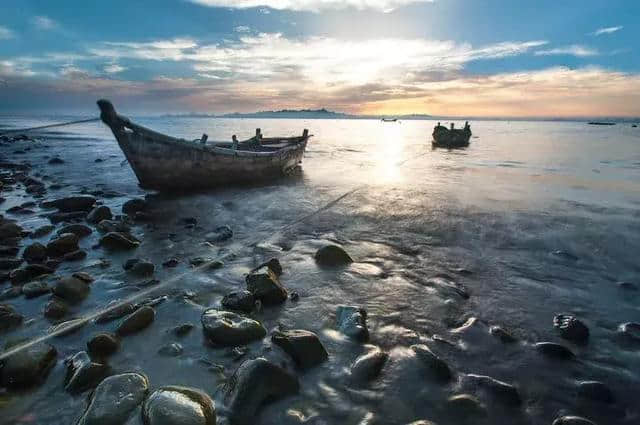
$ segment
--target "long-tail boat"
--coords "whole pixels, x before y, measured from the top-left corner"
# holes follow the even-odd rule
[[[255,183],[289,174],[300,164],[308,141],[311,136],[306,128],[301,136],[289,137],[262,137],[261,131],[257,128],[255,137],[239,142],[234,134],[231,142],[211,142],[205,133],[200,139],[190,141],[169,136],[133,123],[127,118],[118,114],[110,101],[103,99],[97,102],[101,112],[100,118],[112,131],[120,147],[143,188],[162,190],[213,188],[217,186],[238,183]]]
[[[455,129],[453,123],[451,124],[451,128],[449,129],[439,123],[434,128],[432,136],[433,138],[432,145],[436,147],[444,147],[448,148],[465,147],[469,145],[469,141],[472,134],[470,126],[467,121],[463,129]]]

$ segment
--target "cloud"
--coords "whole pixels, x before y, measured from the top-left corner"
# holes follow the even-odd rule
[[[605,34],[611,34],[623,29],[623,26],[614,26],[612,27],[606,27],[597,29],[596,31],[592,33],[593,35],[597,36]]]
[[[288,10],[317,12],[321,10],[332,9],[342,9],[350,7],[361,10],[366,9],[371,9],[385,12],[389,12],[399,7],[415,3],[430,3],[435,0],[190,0],[191,2],[205,6],[218,7],[239,8],[239,9],[259,7],[263,6],[278,10],[288,9]]]
[[[89,53],[95,56],[111,58],[129,58],[159,61],[170,60],[176,61],[183,60],[190,49],[197,47],[197,43],[193,40],[189,38],[175,38],[175,39],[146,42],[106,42],[97,47],[89,49]]]
[[[579,57],[587,57],[599,55],[598,51],[592,48],[580,45],[571,45],[569,46],[560,47],[547,50],[540,50],[533,53],[537,56],[562,55],[567,55]]]
[[[4,40],[14,38],[15,36],[14,32],[8,28],[3,26],[0,26],[0,40]]]
[[[235,32],[240,33],[245,33],[250,32],[250,27],[241,25],[240,26],[236,26],[234,29]]]
[[[113,74],[122,72],[126,70],[127,68],[122,66],[118,64],[110,64],[103,67],[103,71],[108,74]]]
[[[40,30],[52,30],[58,28],[59,24],[57,22],[46,16],[34,16],[31,21],[36,28]]]

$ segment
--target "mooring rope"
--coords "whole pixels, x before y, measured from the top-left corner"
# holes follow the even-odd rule
[[[18,133],[26,133],[31,131],[44,129],[49,128],[67,126],[77,124],[92,122],[100,120],[98,116],[97,118],[92,118],[88,119],[78,120],[67,122],[52,124],[22,129],[6,130],[1,133],[0,132],[0,136],[4,136],[9,134]]]

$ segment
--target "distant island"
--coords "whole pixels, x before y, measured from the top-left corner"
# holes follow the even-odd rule
[[[219,115],[213,114],[194,113],[178,114],[168,114],[163,116],[172,117],[209,118],[244,118],[293,119],[371,119],[396,118],[399,120],[426,120],[433,119],[433,116],[422,114],[398,115],[393,116],[389,115],[358,115],[332,111],[325,108],[319,109],[285,109],[274,111],[264,111],[244,113],[237,112]]]

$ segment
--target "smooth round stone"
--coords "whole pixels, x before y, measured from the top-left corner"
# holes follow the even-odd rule
[[[31,386],[42,382],[55,363],[57,355],[56,349],[52,346],[46,343],[41,342],[29,346],[11,355],[3,360],[3,366],[0,370],[0,381],[3,386],[15,388],[19,388]]]
[[[65,233],[60,235],[55,239],[54,239],[47,244],[46,248],[48,256],[53,257],[60,257],[68,253],[76,251],[79,249],[78,244],[79,237],[72,233]]]
[[[142,412],[143,420],[145,425],[216,425],[216,415],[214,403],[208,395],[199,390],[189,388],[174,386],[168,386],[159,389],[152,393],[144,403]]]
[[[113,354],[118,350],[120,346],[120,342],[118,338],[115,334],[107,333],[100,333],[91,338],[87,343],[87,348],[90,355],[94,357],[105,357],[109,356]]]
[[[125,317],[118,327],[116,333],[121,336],[129,335],[141,331],[150,325],[155,320],[155,310],[149,306],[144,306],[139,308],[129,315],[130,316]]]
[[[8,304],[0,304],[0,331],[7,331],[17,327],[22,323],[24,318],[21,314],[17,312],[13,306]]]
[[[231,310],[243,311],[249,313],[254,309],[255,305],[255,300],[254,296],[251,292],[247,291],[239,291],[233,292],[223,297],[221,304],[224,308]]]
[[[358,357],[354,362],[351,368],[351,379],[357,382],[365,382],[376,378],[381,372],[389,356],[386,352],[375,346],[368,346],[368,352]]]
[[[489,376],[481,375],[469,374],[464,378],[469,380],[479,387],[481,388],[506,404],[515,406],[520,405],[522,401],[519,395],[517,388],[512,385]]]
[[[445,381],[451,379],[452,375],[451,371],[447,363],[430,350],[429,347],[423,344],[413,345],[410,347],[420,361],[435,378]]]
[[[556,343],[548,342],[539,342],[534,345],[535,349],[540,353],[548,357],[557,359],[562,360],[569,360],[575,358],[574,353],[567,348],[562,345]]]
[[[632,322],[628,322],[620,325],[618,329],[621,334],[629,339],[629,340],[640,343],[640,323]]]
[[[587,342],[589,338],[589,328],[581,321],[572,315],[559,314],[554,317],[553,323],[555,328],[559,331],[561,336],[566,339],[576,343],[583,344]]]
[[[563,416],[554,420],[553,425],[596,425],[595,423],[585,418],[576,416]]]
[[[70,303],[77,303],[85,299],[89,295],[90,289],[89,285],[85,282],[74,277],[67,277],[59,280],[56,284],[53,289],[54,294],[59,297]]]
[[[50,319],[59,319],[65,316],[68,312],[69,308],[67,304],[61,299],[53,297],[47,304],[44,309],[44,316]]]
[[[86,352],[82,351],[65,360],[67,371],[65,390],[71,393],[78,393],[95,386],[100,381],[109,374],[111,368],[107,365],[102,363],[92,361]]]
[[[615,400],[614,396],[612,392],[604,383],[597,381],[583,381],[578,384],[578,395],[582,397],[590,400],[597,401],[604,403],[613,403]]]
[[[354,262],[353,258],[341,247],[336,245],[328,245],[319,249],[315,254],[315,259],[317,263],[321,266],[330,267],[342,266],[350,264]]]
[[[46,282],[40,281],[33,281],[35,282],[30,282],[26,284],[22,288],[22,292],[26,298],[33,298],[49,293],[51,290]]]
[[[23,256],[24,260],[31,263],[35,263],[44,261],[47,257],[47,250],[45,246],[39,242],[35,242],[24,249]]]
[[[89,235],[93,232],[91,228],[85,225],[81,224],[69,224],[61,229],[58,233],[59,235],[65,233],[70,233],[74,234],[79,238],[83,238]]]
[[[102,205],[103,206],[98,206],[93,209],[87,216],[86,220],[90,223],[96,224],[103,220],[109,220],[113,217],[111,211],[108,206]]]
[[[282,332],[276,331],[272,337],[272,342],[279,346],[288,354],[292,357],[298,367],[302,369],[307,369],[317,365],[325,361],[329,357],[327,352],[315,333],[304,330],[291,330]]]
[[[463,417],[467,419],[474,417],[483,417],[487,415],[485,407],[481,404],[479,400],[471,395],[467,394],[458,394],[447,399],[447,410],[457,417]]]
[[[224,346],[232,346],[243,345],[262,338],[266,335],[266,330],[259,322],[232,312],[225,311],[214,309],[208,309],[203,312],[201,319],[204,333],[213,344]]]
[[[117,232],[110,232],[103,236],[100,241],[100,245],[108,249],[113,250],[128,250],[136,248],[141,244],[129,235],[123,233]]]

